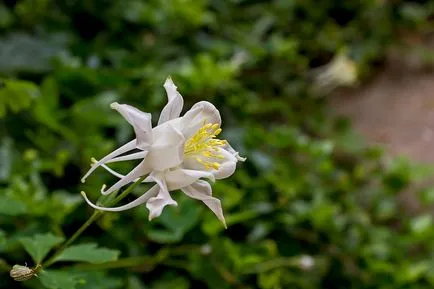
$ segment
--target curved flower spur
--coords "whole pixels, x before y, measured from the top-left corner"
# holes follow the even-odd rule
[[[214,213],[221,222],[226,226],[220,200],[212,196],[212,189],[208,181],[227,178],[233,174],[236,168],[236,162],[245,160],[229,144],[226,140],[216,139],[221,131],[221,119],[219,111],[210,102],[202,101],[197,103],[180,118],[183,105],[183,99],[172,80],[168,78],[164,85],[168,98],[168,102],[161,112],[157,127],[152,128],[151,114],[143,112],[127,104],[112,103],[111,107],[116,110],[133,126],[136,138],[112,152],[98,161],[93,159],[93,165],[83,178],[82,183],[97,167],[103,167],[120,180],[107,189],[104,185],[101,190],[102,195],[111,194],[126,185],[135,182],[140,178],[147,176],[142,182],[155,182],[154,186],[135,200],[123,206],[110,208],[95,205],[89,200],[83,191],[82,194],[89,205],[96,209],[104,211],[121,211],[133,208],[144,203],[149,210],[149,220],[159,216],[166,205],[177,206],[177,202],[172,199],[169,192],[179,189],[191,198],[203,201]],[[141,160],[141,162],[126,175],[120,174],[107,166],[106,164],[129,160]]]

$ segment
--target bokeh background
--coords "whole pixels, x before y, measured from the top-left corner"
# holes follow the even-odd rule
[[[383,151],[382,146],[374,146],[352,127],[350,121],[336,113],[329,100],[365,97],[357,91],[370,83],[388,63],[408,58],[419,68],[434,64],[432,51],[423,42],[434,33],[434,1],[374,0],[343,1],[325,0],[251,0],[3,0],[0,7],[0,288],[49,288],[206,289],[265,289],[432,288],[434,284],[434,227],[431,207],[434,200],[434,186],[417,186],[433,174],[432,167]],[[43,285],[36,279],[22,283],[13,282],[8,273],[11,264],[33,264],[20,241],[22,237],[48,232],[60,236],[70,236],[92,213],[79,194],[83,189],[95,200],[103,183],[113,183],[113,177],[99,169],[83,186],[79,179],[89,167],[91,157],[99,158],[132,138],[133,130],[108,104],[115,101],[131,104],[153,114],[154,121],[167,100],[162,85],[168,75],[172,76],[185,100],[186,109],[199,100],[209,100],[220,109],[223,119],[223,136],[247,159],[231,178],[214,183],[214,195],[222,200],[228,225],[227,231],[202,203],[184,198],[180,192],[172,194],[181,206],[167,209],[159,219],[149,222],[145,206],[118,214],[107,214],[82,235],[78,242],[90,242],[121,251],[120,260],[104,265],[60,263],[53,267],[73,279],[68,285]],[[387,102],[377,108],[375,99],[369,103],[380,114],[390,109]],[[403,75],[415,74],[406,66],[397,66]],[[128,164],[118,169],[128,170]]]

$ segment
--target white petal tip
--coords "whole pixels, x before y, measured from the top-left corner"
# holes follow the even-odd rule
[[[86,197],[86,193],[83,191],[81,191],[80,193],[85,199]]]
[[[98,162],[93,156],[91,159],[91,165],[92,165]]]
[[[110,104],[110,107],[113,109],[117,109],[117,108],[119,105],[119,103],[115,102],[114,102]]]
[[[172,79],[171,76],[168,76],[166,79],[166,80],[163,86],[165,87],[169,87],[171,86],[175,88],[175,89],[177,88]]]
[[[85,183],[85,180],[87,179],[83,178],[81,180],[82,183]]]
[[[247,158],[243,157],[240,156],[238,152],[235,153],[235,158],[239,161],[243,162],[246,161]]]
[[[101,190],[100,189],[101,194],[105,195],[106,194],[105,190],[106,188],[106,184],[103,184]]]

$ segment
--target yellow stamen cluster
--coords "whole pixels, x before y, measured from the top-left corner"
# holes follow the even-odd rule
[[[222,131],[218,124],[213,124],[204,122],[204,124],[191,138],[186,141],[184,152],[185,156],[194,156],[197,162],[203,165],[207,169],[219,169],[220,165],[219,163],[214,161],[210,161],[209,159],[222,159],[223,157],[219,152],[219,147],[226,145],[226,140],[215,139]]]

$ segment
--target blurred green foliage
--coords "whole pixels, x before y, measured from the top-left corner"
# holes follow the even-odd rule
[[[434,232],[432,215],[409,212],[397,197],[408,184],[431,173],[401,159],[386,163],[380,151],[368,148],[353,134],[345,121],[330,119],[324,100],[310,97],[308,71],[328,62],[339,49],[346,48],[364,76],[373,71],[391,45],[397,44],[400,31],[421,31],[432,25],[434,1],[372,0],[353,1],[237,0],[70,0],[7,0],[0,3],[0,259],[0,288],[125,288],[129,289],[204,288],[218,289],[357,288],[431,288],[434,284]],[[175,195],[180,208],[167,208],[160,218],[148,223],[145,207],[118,214],[107,214],[78,240],[76,252],[62,259],[96,263],[121,258],[104,264],[70,264],[63,262],[32,280],[17,284],[8,275],[9,265],[32,263],[30,255],[37,261],[62,239],[72,234],[89,216],[91,211],[82,201],[78,191],[87,190],[95,200],[102,184],[114,182],[108,174],[99,171],[83,185],[78,182],[89,166],[91,157],[99,158],[131,138],[133,129],[108,107],[113,100],[131,104],[154,114],[154,121],[166,101],[162,84],[168,75],[172,76],[184,97],[187,107],[199,100],[208,99],[220,109],[224,120],[223,135],[248,159],[232,177],[214,184],[214,194],[222,200],[229,228],[225,230],[211,212],[200,203]],[[433,190],[423,190],[420,201],[429,206],[434,200]],[[41,239],[46,249],[37,247]]]

